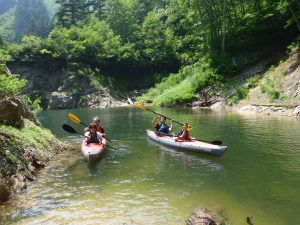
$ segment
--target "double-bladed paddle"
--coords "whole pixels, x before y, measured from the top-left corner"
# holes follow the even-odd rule
[[[64,130],[70,133],[76,133],[83,136],[87,138],[90,138],[86,136],[85,135],[78,132],[72,127],[66,124],[63,124],[62,127]],[[106,146],[111,148],[115,150],[118,150],[114,148],[106,144]]]
[[[157,113],[143,106],[142,105],[135,102],[134,105],[135,105],[145,110],[147,110],[154,113]],[[187,130],[191,130],[194,128],[190,125],[189,124]],[[157,114],[164,117],[170,120],[171,120],[173,119],[171,119],[160,114]],[[182,125],[183,124],[178,122],[174,120],[173,120],[175,123]]]
[[[216,141],[207,141],[196,139],[194,137],[194,139],[199,141],[208,143],[216,145],[221,145],[222,143],[222,141],[214,140]],[[147,110],[151,112],[155,113],[157,113],[145,107],[140,104],[136,103],[133,104],[145,110]],[[187,130],[191,130],[194,128],[190,125],[189,124]],[[173,121],[181,125],[182,124],[174,120]],[[171,119],[164,116],[164,117],[171,120]],[[164,115],[159,114],[158,115],[162,116]]]
[[[79,124],[81,124],[87,127],[88,127],[88,126],[81,122],[79,118],[74,115],[70,113],[69,114],[69,118],[73,121]],[[107,140],[111,142],[111,140],[105,137]]]

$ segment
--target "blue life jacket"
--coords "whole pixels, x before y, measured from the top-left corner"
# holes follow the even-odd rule
[[[167,133],[168,135],[169,131],[169,126],[165,124],[160,124],[162,123],[158,124],[159,128],[158,131],[165,133]]]
[[[99,143],[99,139],[97,137],[97,132],[95,132],[95,137],[94,135],[93,137],[91,132],[89,132],[89,135],[91,139],[87,140],[88,143]]]

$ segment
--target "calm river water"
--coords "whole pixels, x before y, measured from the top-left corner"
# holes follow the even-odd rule
[[[224,218],[225,224],[238,225],[247,224],[246,217],[251,215],[253,225],[300,225],[300,140],[299,136],[300,120],[292,118],[252,115],[240,115],[233,112],[216,112],[208,110],[194,109],[150,108],[153,110],[181,122],[186,121],[195,128],[191,131],[192,136],[204,140],[221,140],[228,148],[226,153],[221,157],[217,157],[182,151],[159,145],[146,136],[146,129],[151,128],[154,114],[136,107],[128,108],[59,110],[42,111],[38,116],[43,126],[49,129],[60,139],[73,147],[59,155],[44,169],[39,173],[36,180],[30,183],[26,190],[0,207],[0,224],[152,224],[185,224],[185,219],[196,209],[206,209]],[[69,112],[75,115],[87,125],[95,115],[99,115],[108,137],[113,141],[107,143],[119,150],[107,148],[104,158],[92,167],[83,158],[80,150],[81,136],[68,133],[61,128],[62,124],[68,124],[83,133],[83,125],[72,122],[68,116]],[[180,129],[179,125],[175,124],[175,131]]]

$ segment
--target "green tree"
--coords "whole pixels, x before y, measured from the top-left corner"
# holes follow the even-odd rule
[[[91,6],[90,5],[85,3],[87,2],[83,0],[56,0],[56,3],[60,5],[60,6],[57,13],[56,12],[57,20],[57,24],[68,28],[72,25],[76,25],[78,21],[79,21],[83,20],[86,16],[86,12],[90,10],[86,10],[85,6],[89,8]]]
[[[21,0],[23,1],[18,1],[17,6],[15,12],[15,19],[14,26],[15,36],[14,41],[19,42],[20,42],[23,36],[28,34],[30,33],[37,36],[42,36],[42,35],[37,32],[37,27],[36,27],[40,20],[47,20],[47,28],[45,28],[45,31],[48,35],[50,31],[50,18],[47,9],[42,0]],[[43,35],[45,38],[45,34]]]
[[[110,26],[113,30],[116,35],[120,35],[123,41],[123,43],[132,42],[136,41],[136,36],[139,31],[140,33],[140,26],[138,25],[139,21],[139,12],[142,10],[138,0],[130,0],[132,1],[124,0],[107,0],[105,10],[105,19]]]

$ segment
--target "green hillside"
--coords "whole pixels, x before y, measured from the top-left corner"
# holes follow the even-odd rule
[[[55,3],[55,0],[44,0],[44,3],[47,8],[48,12],[49,12],[50,18],[54,18],[53,17],[57,11],[59,6],[59,5]]]
[[[0,15],[0,33],[3,38],[7,41],[12,42],[12,40],[14,36],[14,29],[13,31],[14,20],[15,8],[17,7],[13,7],[7,10],[7,11]]]
[[[19,4],[19,1],[7,0],[0,0],[0,33],[1,35],[4,39],[5,40],[9,42],[13,42],[18,41],[18,37],[15,37],[21,34],[22,37],[24,34],[23,30],[21,33],[21,29],[27,28],[29,23],[31,23],[31,18],[36,16],[34,12],[27,16],[26,15],[27,12],[33,10],[28,10],[28,8],[19,8],[18,14],[16,15],[21,16],[18,20],[22,23],[18,23],[15,19],[17,4]],[[55,2],[55,0],[44,0],[45,7],[48,12],[42,14],[46,17],[49,16],[49,23],[58,9],[58,5]],[[36,10],[36,14],[38,11],[40,10]],[[30,32],[32,31],[28,31],[26,32]]]

